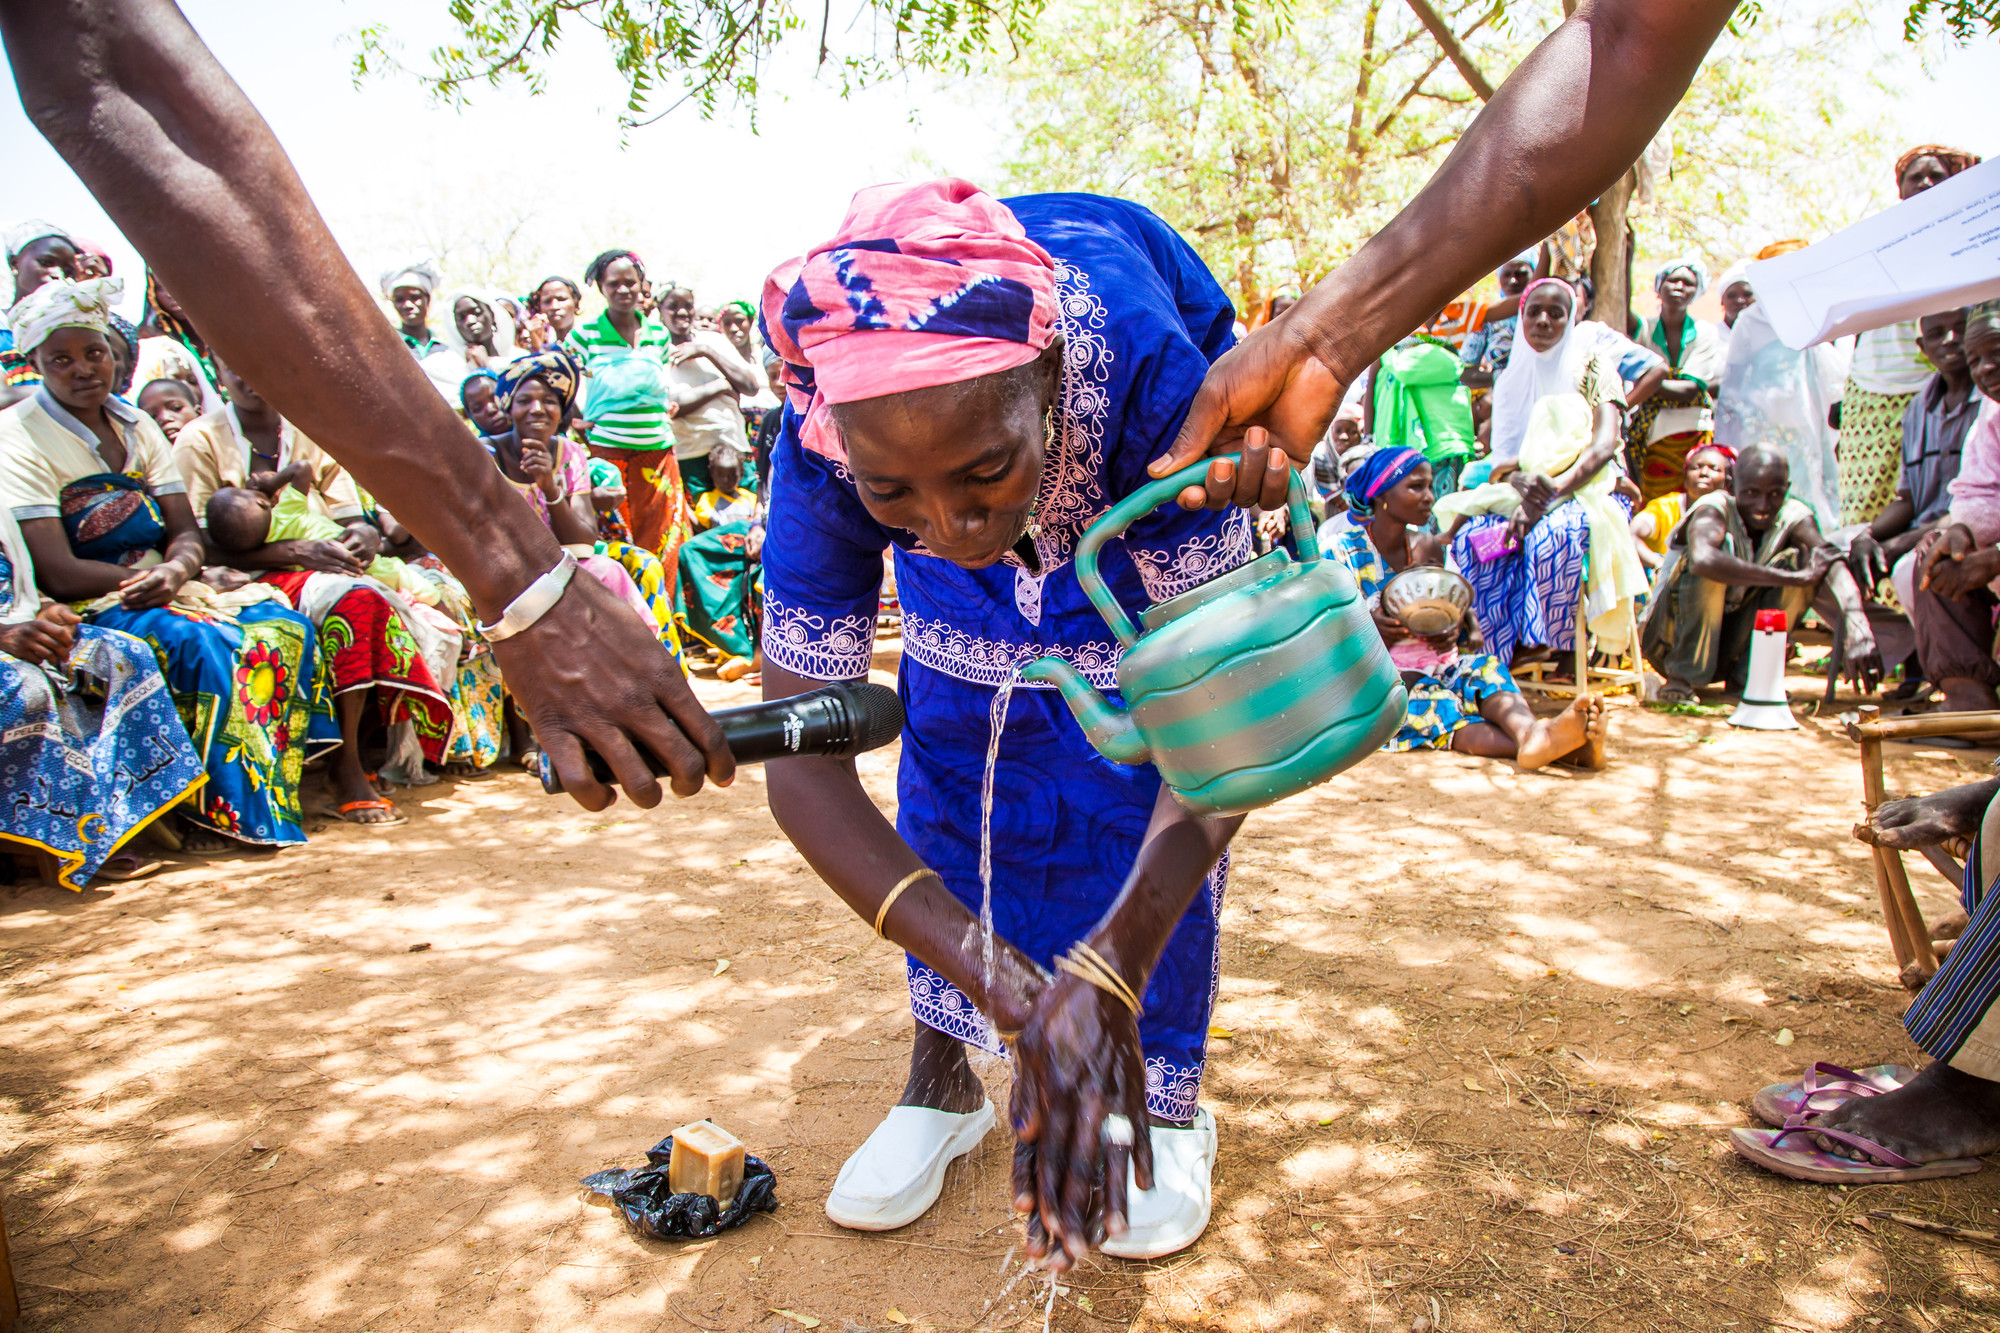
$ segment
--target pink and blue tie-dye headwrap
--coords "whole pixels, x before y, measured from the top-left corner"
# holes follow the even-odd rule
[[[1385,492],[1400,482],[1428,460],[1420,450],[1404,446],[1381,448],[1359,463],[1347,477],[1344,484],[1350,515],[1358,521],[1366,521],[1372,518],[1374,502]]]
[[[760,320],[766,342],[785,365],[781,380],[802,419],[801,444],[820,455],[844,460],[846,453],[826,406],[956,382],[1013,369],[1031,361],[1052,341],[1056,309],[1054,261],[1000,202],[964,180],[950,178],[922,183],[878,186],[857,192],[836,237],[775,269],[765,282]]]

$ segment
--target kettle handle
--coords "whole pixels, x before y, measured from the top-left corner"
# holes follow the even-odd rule
[[[1229,454],[1207,459],[1165,477],[1153,480],[1119,502],[1091,524],[1080,539],[1074,556],[1079,584],[1124,648],[1132,648],[1142,635],[1102,579],[1098,566],[1098,549],[1191,484],[1199,484],[1209,465],[1223,457],[1241,466],[1241,454]],[[1313,565],[1321,559],[1299,469],[1293,467],[1289,480],[1289,511],[1292,538],[1302,568]]]

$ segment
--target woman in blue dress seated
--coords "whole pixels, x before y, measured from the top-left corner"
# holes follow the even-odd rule
[[[0,838],[52,854],[59,884],[78,891],[96,874],[123,879],[141,873],[138,858],[119,850],[130,838],[197,788],[205,779],[150,648],[126,634],[81,623],[74,611],[37,595],[31,558],[10,513],[0,507],[0,791],[7,793]]]
[[[1087,524],[1149,481],[1145,466],[1171,442],[1208,367],[1231,343],[1232,307],[1193,250],[1151,212],[1121,201],[1071,193],[997,201],[960,180],[870,189],[856,196],[838,237],[771,275],[762,303],[765,338],[783,361],[788,403],[774,450],[766,545],[765,696],[773,699],[869,673],[885,549],[892,552],[904,619],[899,691],[906,707],[894,827],[873,807],[850,762],[806,757],[769,766],[769,802],[780,824],[830,887],[906,951],[916,1036],[905,1094],[839,1173],[826,1210],[842,1226],[884,1230],[914,1221],[938,1198],[947,1164],[979,1143],[995,1116],[964,1047],[1015,1055],[1016,1206],[1029,1213],[1029,1252],[1062,1268],[1094,1246],[1127,1257],[1152,1257],[1191,1245],[1208,1222],[1215,1123],[1198,1102],[1217,967],[1217,919],[1236,819],[1200,820],[1174,804],[1153,767],[1114,765],[1094,751],[1054,690],[1025,685],[1010,696],[992,785],[990,937],[981,927],[981,789],[996,697],[1023,664],[1058,653],[1109,694],[1119,650],[1077,582],[1071,553]],[[1244,512],[1187,511],[1170,504],[1105,546],[1101,569],[1124,604],[1135,609],[1184,591],[1250,556],[1250,528]],[[1269,466],[1260,431],[1244,466]],[[1092,1202],[1092,1171],[1110,1183]]]
[[[1487,650],[1512,669],[1575,648],[1579,603],[1600,651],[1619,652],[1631,641],[1633,601],[1648,585],[1629,531],[1631,506],[1617,461],[1625,391],[1616,366],[1574,329],[1577,292],[1560,278],[1532,282],[1523,296],[1516,345],[1493,390],[1491,482],[1447,496],[1436,504],[1437,521],[1451,542],[1453,561],[1473,587],[1472,609]]]
[[[1432,638],[1419,637],[1380,609],[1380,593],[1391,576],[1411,567],[1445,565],[1442,539],[1426,530],[1433,510],[1432,465],[1413,447],[1392,447],[1374,452],[1345,479],[1345,492],[1352,525],[1337,529],[1328,524],[1322,554],[1344,560],[1355,577],[1409,692],[1406,722],[1385,745],[1384,750],[1446,749],[1486,757],[1513,759],[1526,771],[1560,760],[1600,768],[1607,723],[1602,699],[1584,694],[1556,719],[1537,719],[1527,706],[1505,665],[1488,652],[1460,652],[1461,630]]]
[[[111,395],[113,363],[105,332],[118,278],[44,284],[9,311],[9,324],[44,378],[35,394],[0,414],[0,498],[17,522],[42,594],[73,605],[87,624],[128,634],[150,646],[207,778],[185,813],[184,847],[197,851],[222,851],[237,843],[281,847],[305,842],[298,791],[308,749],[337,746],[340,736],[319,675],[313,624],[260,584],[222,594],[199,581],[204,547],[169,445],[154,421]]]

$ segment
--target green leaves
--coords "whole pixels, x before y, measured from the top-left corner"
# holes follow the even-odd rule
[[[1964,44],[1980,36],[1990,36],[2000,33],[2000,0],[1913,0],[1903,25],[1905,39],[1912,42],[1919,41],[1930,26],[1934,15],[1941,18],[1944,31],[1957,43]]]
[[[985,52],[1025,45],[1042,13],[1044,0],[861,0],[836,15],[831,0],[801,10],[790,0],[450,0],[447,11],[458,32],[413,65],[405,65],[393,33],[385,24],[370,24],[356,31],[355,81],[397,73],[415,78],[441,101],[462,106],[475,88],[513,82],[540,92],[546,77],[546,63],[565,37],[565,24],[596,31],[628,85],[624,120],[627,128],[651,122],[690,102],[707,118],[725,104],[755,106],[763,64],[780,43],[810,32],[817,42],[819,69],[836,75],[844,93],[910,69],[963,74]]]

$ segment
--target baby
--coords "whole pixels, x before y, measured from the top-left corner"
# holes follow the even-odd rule
[[[339,541],[344,528],[330,518],[310,512],[307,495],[311,470],[301,461],[275,473],[255,475],[246,487],[221,487],[211,496],[206,509],[208,537],[219,550],[231,554],[247,553],[273,542],[300,540]],[[398,558],[377,556],[364,571],[383,584],[425,605],[436,606],[442,598],[438,586]]]
[[[712,489],[698,497],[694,512],[695,526],[704,531],[725,524],[737,522],[754,522],[757,511],[757,495],[741,487],[742,467],[741,457],[731,444],[721,443],[713,447],[708,456]]]

